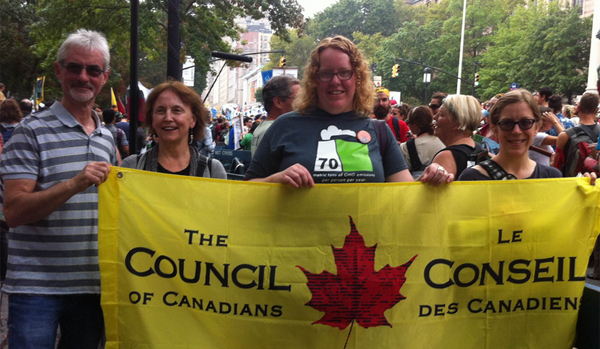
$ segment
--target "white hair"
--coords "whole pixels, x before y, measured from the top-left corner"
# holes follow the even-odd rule
[[[110,60],[109,46],[104,35],[98,32],[84,29],[79,29],[74,33],[70,34],[67,38],[61,45],[58,51],[57,61],[62,64],[67,57],[67,52],[69,47],[81,47],[90,50],[98,50],[102,53],[104,65],[103,68],[104,70],[108,69]]]

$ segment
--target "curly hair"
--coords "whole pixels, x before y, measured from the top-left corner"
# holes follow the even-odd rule
[[[361,114],[366,118],[372,112],[373,106],[373,97],[374,85],[371,80],[370,72],[367,63],[364,59],[362,54],[354,43],[348,39],[342,36],[337,36],[323,39],[317,47],[311,53],[310,59],[305,68],[304,75],[301,85],[301,90],[300,94],[294,103],[294,108],[304,115],[316,109],[318,104],[317,86],[320,82],[317,77],[317,73],[320,67],[320,55],[325,49],[330,48],[340,50],[349,56],[350,62],[356,78],[356,90],[353,100],[352,108],[356,113]]]
[[[178,81],[170,80],[155,87],[150,94],[145,104],[145,115],[146,113],[145,125],[152,130],[153,117],[154,109],[154,105],[161,94],[167,90],[171,91],[180,98],[182,102],[190,107],[192,114],[197,119],[192,131],[193,140],[199,140],[203,138],[205,130],[208,111],[203,104],[200,96],[195,91]]]

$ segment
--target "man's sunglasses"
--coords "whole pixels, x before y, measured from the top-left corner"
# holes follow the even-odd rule
[[[432,109],[439,109],[440,107],[440,105],[436,104],[429,104],[429,107]]]
[[[527,130],[531,129],[536,122],[538,120],[534,119],[522,119],[517,122],[516,122],[512,120],[503,120],[497,123],[501,130],[506,131],[512,131],[517,124],[518,124],[520,129],[523,130]]]
[[[81,74],[82,70],[85,69],[87,74],[88,75],[92,77],[97,77],[106,72],[106,71],[100,68],[99,66],[95,65],[85,66],[75,63],[68,63],[67,65],[63,65],[62,62],[60,65],[64,68],[70,73],[77,75]]]

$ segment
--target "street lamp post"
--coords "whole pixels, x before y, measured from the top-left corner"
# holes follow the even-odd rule
[[[428,67],[427,66],[424,70],[423,78],[423,82],[425,86],[424,100],[424,104],[427,104],[427,98],[428,94],[427,93],[428,87],[431,82],[431,78],[432,70]]]

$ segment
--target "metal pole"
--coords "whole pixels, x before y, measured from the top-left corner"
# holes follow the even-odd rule
[[[464,0],[463,5],[463,13],[462,26],[461,35],[459,59],[458,76],[461,76],[462,70],[463,53],[464,43],[465,30],[466,16],[467,0]],[[461,90],[461,80],[457,81],[457,90],[456,94],[460,94]]]
[[[138,60],[139,38],[139,0],[131,0],[131,15],[130,44],[130,88],[129,115],[128,115],[130,123],[129,135],[130,153],[132,154],[137,153],[137,140],[139,96],[138,79]]]
[[[180,0],[169,0],[168,9],[168,44],[167,67],[167,78],[172,78],[178,81],[182,81],[182,76],[180,58],[180,51],[181,47],[180,40],[180,33],[179,29],[180,25],[179,10],[180,4]]]
[[[598,93],[599,91],[597,89],[598,70],[600,63],[600,41],[595,35],[600,32],[600,1],[595,1],[594,4],[593,21],[591,37],[591,42],[589,63],[588,70],[588,78],[586,92],[593,92]]]
[[[427,102],[428,89],[428,85],[426,82],[425,87],[424,101],[423,104],[425,105],[429,104]]]
[[[473,84],[472,87],[472,96],[475,97],[475,76],[477,72],[477,66],[478,64],[476,60],[474,63]]]

